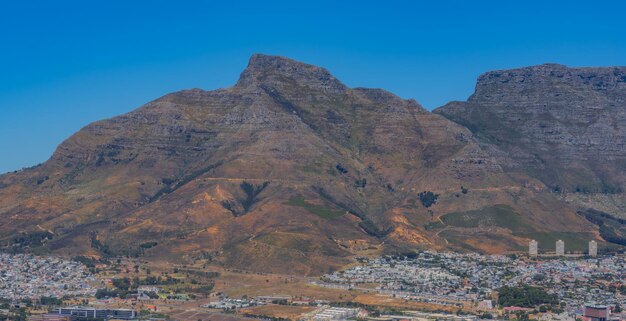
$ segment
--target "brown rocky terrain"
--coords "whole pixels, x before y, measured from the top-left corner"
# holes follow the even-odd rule
[[[413,100],[404,100],[381,89],[348,88],[326,70],[282,57],[254,55],[235,86],[211,91],[195,89],[168,94],[127,114],[90,124],[61,144],[49,160],[40,166],[0,176],[0,239],[6,250],[48,252],[70,255],[139,255],[155,260],[200,261],[248,270],[305,274],[319,274],[349,263],[354,256],[429,248],[503,252],[522,249],[530,237],[551,242],[556,238],[565,238],[578,246],[591,237],[602,241],[596,226],[577,213],[577,205],[565,202],[560,194],[553,192],[556,181],[565,191],[575,186],[575,180],[551,181],[543,168],[529,170],[539,157],[520,145],[519,157],[505,147],[517,144],[513,139],[507,144],[494,144],[494,139],[461,116],[465,110],[477,109],[478,93],[491,91],[482,76],[476,93],[468,103],[455,103],[431,114]],[[622,145],[605,142],[620,137],[621,119],[609,126],[593,125],[614,136],[595,136],[593,141],[604,142],[605,147],[596,146],[585,165],[595,162],[590,157],[604,148],[611,153],[605,159],[614,176],[592,167],[592,179],[618,189]],[[543,139],[520,131],[521,140]],[[583,150],[584,142],[576,140],[570,143]],[[502,98],[493,98],[493,110]]]
[[[469,128],[485,150],[496,157],[506,172],[521,172],[539,179],[568,201],[620,215],[626,213],[624,194],[626,187],[626,67],[588,68],[569,68],[555,63],[518,69],[488,72],[479,77],[475,93],[465,102],[454,102],[433,111]]]

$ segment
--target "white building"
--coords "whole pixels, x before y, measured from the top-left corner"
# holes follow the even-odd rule
[[[564,241],[560,240],[559,240],[557,241],[556,242],[556,255],[559,256],[563,256],[565,253],[565,245]]]
[[[317,312],[312,318],[317,321],[340,320],[344,320],[353,317],[357,315],[360,309],[349,308],[331,307],[326,307]]]
[[[588,254],[593,257],[597,256],[597,242],[593,240],[592,239],[589,243],[588,248]]]
[[[493,309],[493,305],[492,300],[483,300],[478,303],[477,310],[491,310]]]
[[[538,242],[535,240],[531,240],[529,243],[529,255],[532,256],[537,256],[538,254]]]
[[[144,293],[149,292],[160,293],[161,288],[154,286],[147,286],[143,285],[145,286],[139,286],[137,290],[138,293]]]

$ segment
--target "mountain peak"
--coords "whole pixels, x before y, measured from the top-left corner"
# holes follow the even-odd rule
[[[290,58],[282,56],[269,55],[258,53],[254,54],[250,57],[247,69],[263,70],[266,69],[277,69],[283,66],[289,66],[293,67],[299,65],[309,65]]]
[[[598,90],[613,92],[618,95],[622,95],[624,83],[626,79],[626,68],[622,67],[570,67],[560,64],[548,63],[545,64],[505,70],[489,71],[479,76],[474,93],[468,100],[472,101],[480,97],[484,99],[489,98],[495,100],[500,100],[504,97],[512,97],[513,93],[525,92],[526,97],[529,91],[544,95],[557,93],[564,95],[574,88],[579,91]],[[546,98],[537,97],[538,102]],[[585,96],[589,100],[593,95]]]
[[[348,88],[329,73],[326,69],[294,60],[286,57],[261,54],[252,55],[246,68],[241,74],[235,87],[248,87],[258,85],[270,85],[273,83],[280,83],[292,81],[301,86],[336,91],[344,91]]]

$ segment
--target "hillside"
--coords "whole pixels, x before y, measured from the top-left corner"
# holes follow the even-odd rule
[[[470,129],[483,148],[496,158],[506,172],[527,174],[542,181],[563,199],[581,206],[592,207],[622,217],[626,212],[626,128],[626,67],[586,68],[569,68],[555,63],[518,69],[488,72],[479,77],[474,94],[465,102],[453,102],[433,111]]]
[[[502,145],[494,145],[491,131],[478,131],[466,117],[452,115],[474,108],[474,97],[467,103],[457,103],[431,114],[413,100],[404,100],[382,89],[348,88],[324,69],[282,57],[254,55],[234,87],[209,91],[194,89],[168,94],[124,115],[90,124],[63,142],[48,161],[40,166],[0,176],[0,238],[6,250],[101,256],[138,255],[155,260],[200,260],[229,267],[270,272],[317,274],[338,268],[358,256],[425,248],[467,250],[498,253],[525,248],[529,237],[547,240],[563,235],[580,244],[586,240],[599,237],[598,227],[575,212],[580,209],[553,192],[555,183],[523,163],[517,167]],[[623,155],[614,147],[613,175],[592,176],[617,189],[619,165]],[[567,189],[573,186],[568,179],[560,185]],[[524,134],[521,139],[536,139]]]

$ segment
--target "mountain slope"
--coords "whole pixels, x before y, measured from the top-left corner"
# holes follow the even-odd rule
[[[188,90],[166,95],[127,114],[88,125],[59,146],[50,160],[38,167],[0,176],[0,237],[6,249],[44,251],[70,255],[138,255],[157,260],[202,260],[208,263],[261,271],[317,274],[341,267],[355,256],[414,249],[418,247],[468,249],[495,253],[522,248],[530,237],[554,231],[573,234],[575,239],[597,238],[597,228],[576,214],[576,209],[556,200],[545,185],[522,172],[508,174],[500,162],[479,144],[468,129],[424,109],[413,100],[404,100],[381,89],[348,88],[324,69],[282,57],[254,55],[235,86],[214,91]],[[520,222],[523,229],[494,220],[481,221],[475,226],[449,218],[467,211],[509,216]]]
[[[562,65],[548,64],[518,69],[489,72],[479,77],[475,93],[465,102],[454,102],[433,111],[470,129],[485,149],[498,158],[500,163],[507,172],[523,172],[539,179],[565,198],[619,215],[626,211],[623,195],[626,185],[626,67],[594,68],[568,68]]]

